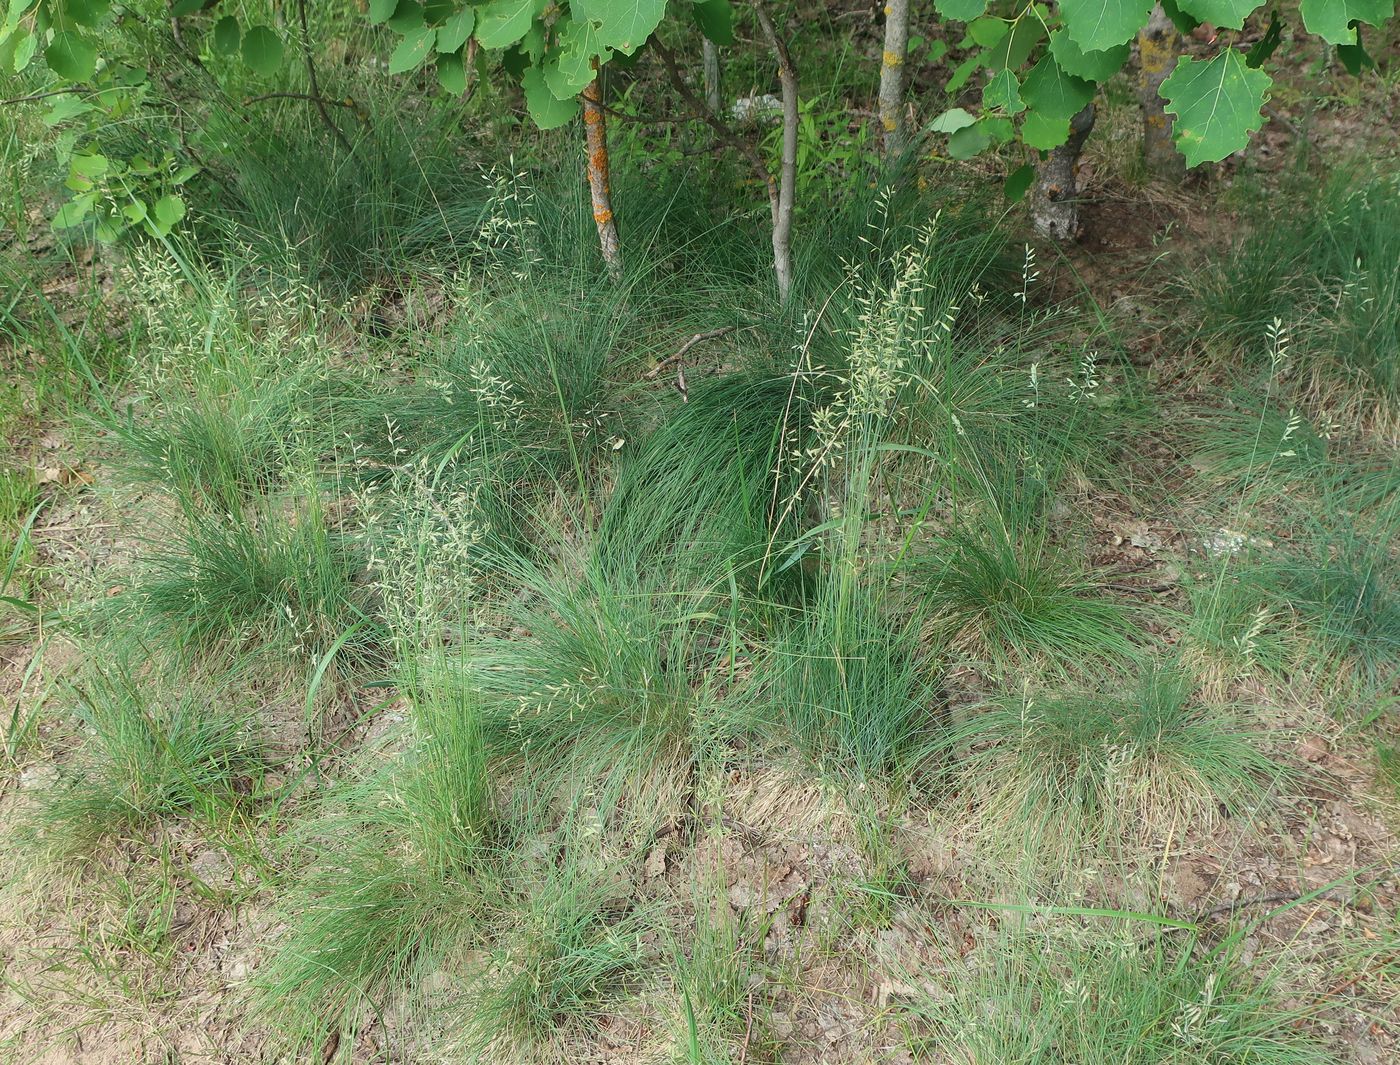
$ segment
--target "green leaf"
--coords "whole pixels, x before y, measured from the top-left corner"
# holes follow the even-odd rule
[[[1337,45],[1337,57],[1347,71],[1354,76],[1359,76],[1363,69],[1376,69],[1377,65],[1375,61],[1367,52],[1362,44],[1360,31],[1358,27],[1358,38],[1356,44]]]
[[[169,233],[174,226],[185,216],[186,208],[182,199],[174,194],[166,194],[157,199],[151,208],[151,222],[157,233],[163,236]]]
[[[64,7],[64,13],[67,18],[80,25],[91,27],[96,26],[109,9],[109,0],[66,0]]]
[[[51,70],[60,77],[70,81],[81,82],[91,78],[96,68],[96,47],[90,42],[73,31],[58,31],[44,53],[45,60]]]
[[[1247,66],[1257,69],[1270,58],[1281,42],[1282,28],[1282,22],[1276,10],[1270,12],[1270,22],[1266,31],[1250,49],[1246,55],[1245,60]]]
[[[1129,42],[1145,24],[1155,0],[1060,0],[1060,10],[1070,37],[1083,49],[1101,51]]]
[[[399,0],[369,0],[368,13],[370,24],[377,25],[385,23],[392,17],[398,5]]]
[[[15,42],[12,64],[15,73],[22,73],[28,66],[37,52],[39,36],[25,28],[21,27],[12,38]]]
[[[1007,36],[1012,26],[1007,20],[993,16],[979,17],[969,24],[967,28],[968,36],[977,44],[985,48],[991,48]]]
[[[992,138],[988,128],[983,122],[959,129],[949,137],[948,154],[953,159],[964,160],[972,158],[989,146]]]
[[[1131,54],[1131,45],[1126,43],[1103,51],[1084,51],[1076,44],[1066,31],[1062,29],[1051,34],[1049,45],[1050,50],[1061,69],[1073,76],[1100,83],[1105,82],[1122,68]]]
[[[1025,195],[1033,182],[1035,174],[1035,167],[1026,163],[1010,174],[1004,182],[1003,193],[1006,199],[1011,203],[1019,202]]]
[[[1094,92],[1093,83],[1066,73],[1060,68],[1053,55],[1047,54],[1027,73],[1020,95],[1028,107],[1045,118],[1068,121],[1092,100]]]
[[[226,55],[231,55],[237,52],[241,41],[241,29],[237,19],[232,16],[225,16],[215,24],[212,34],[212,45],[215,52]]]
[[[573,0],[573,6],[588,19],[597,23],[598,35],[603,44],[627,55],[633,54],[647,39],[659,24],[665,11],[666,0]]]
[[[101,154],[94,153],[92,154],[74,154],[69,161],[73,173],[89,179],[99,178],[107,174],[109,167],[109,160]]]
[[[463,6],[460,10],[448,17],[437,33],[436,48],[440,53],[454,53],[459,51],[470,37],[475,23],[475,10],[468,6]]]
[[[1180,9],[1175,0],[1161,0],[1164,12],[1180,33],[1189,34],[1200,25],[1200,21]]]
[[[97,192],[87,192],[73,198],[62,205],[56,213],[52,221],[53,228],[58,229],[70,228],[81,224],[90,214],[96,200]]]
[[[521,82],[530,116],[540,129],[547,130],[566,124],[576,116],[579,110],[579,103],[576,97],[563,102],[557,98],[545,83],[543,73],[539,67],[532,67],[524,72]]]
[[[1015,74],[1010,70],[1002,70],[992,77],[983,89],[983,107],[990,110],[1000,110],[1007,115],[1015,115],[1026,109],[1019,92],[1020,84]]]
[[[595,78],[593,63],[595,58],[605,64],[613,53],[600,42],[594,23],[586,19],[573,17],[559,33],[560,47],[556,53],[545,60],[544,73],[546,83],[559,100],[572,99]]]
[[[1049,151],[1066,143],[1070,135],[1070,119],[1049,118],[1034,111],[1028,111],[1025,115],[1021,128],[1021,140],[1026,146],[1043,151]]]
[[[459,95],[466,91],[467,83],[466,72],[461,52],[439,53],[436,60],[436,71],[439,84],[448,94]]]
[[[1166,101],[1165,110],[1177,117],[1174,125],[1175,139],[1189,166],[1220,160],[1245,146],[1251,132],[1258,129],[1262,122],[1261,109],[1272,80],[1266,72],[1248,68],[1241,53],[1227,48],[1209,61],[1181,57],[1171,75],[1161,85],[1161,96]]]
[[[953,133],[958,130],[975,124],[976,118],[963,108],[955,107],[943,112],[932,121],[928,127],[932,132]]]
[[[1017,69],[1022,66],[1036,46],[1045,37],[1045,26],[1040,19],[1027,17],[1022,19],[993,47],[988,52],[986,58],[986,66],[991,70],[1009,69]]]
[[[983,57],[980,53],[966,59],[957,66],[945,86],[945,91],[949,94],[956,94],[983,64]]]
[[[392,75],[416,69],[423,63],[433,48],[437,34],[436,28],[422,28],[411,32],[402,39],[391,55],[387,71]]]
[[[1394,15],[1395,0],[1301,0],[1300,11],[1304,24],[1308,31],[1317,35],[1332,44],[1356,44],[1358,40],[1356,31],[1350,24],[1355,21],[1378,27]]]
[[[1177,0],[1181,9],[1203,22],[1210,22],[1221,28],[1234,29],[1242,28],[1245,20],[1259,5],[1259,0]]]
[[[717,45],[727,46],[735,44],[733,7],[729,0],[697,0],[692,6],[693,17],[704,36]]]
[[[947,19],[962,22],[970,22],[983,14],[987,6],[987,0],[935,0],[935,7],[942,16]]]
[[[134,224],[142,221],[148,216],[148,210],[144,202],[137,200],[123,207],[122,212],[123,216],[130,222]]]
[[[188,16],[201,10],[204,5],[204,0],[173,0],[170,12],[171,17],[180,18]]]
[[[241,46],[241,54],[246,65],[256,73],[263,76],[269,76],[276,72],[281,65],[283,57],[283,45],[279,36],[271,29],[263,25],[258,25],[249,28],[243,35]]]
[[[986,130],[990,139],[999,144],[1009,143],[1015,136],[1015,126],[1012,119],[1001,116],[984,116],[979,122]]]
[[[478,42],[483,48],[492,49],[504,48],[521,40],[530,28],[535,17],[544,5],[539,0],[491,0],[479,13],[477,18],[476,35]]]
[[[387,25],[396,33],[404,35],[422,28],[427,24],[423,6],[415,0],[399,0],[392,15],[388,20]]]

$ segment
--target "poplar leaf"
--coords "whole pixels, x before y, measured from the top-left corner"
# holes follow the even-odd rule
[[[1046,118],[1068,121],[1093,99],[1094,84],[1069,74],[1062,70],[1053,55],[1047,54],[1028,72],[1021,89],[1021,97],[1030,109]]]
[[[1064,29],[1060,29],[1051,34],[1049,45],[1050,50],[1061,69],[1073,76],[1100,83],[1105,82],[1121,69],[1129,57],[1132,47],[1127,43],[1102,51],[1081,49]]]
[[[237,19],[232,16],[225,16],[214,25],[212,36],[212,45],[215,52],[226,55],[232,55],[238,51],[241,40],[242,33]]]
[[[423,28],[405,35],[391,55],[388,68],[390,74],[398,74],[415,69],[422,64],[432,50],[437,34],[436,28]]]
[[[470,37],[475,23],[475,10],[468,6],[463,6],[459,11],[448,17],[437,33],[436,48],[441,53],[457,53]]]
[[[466,73],[461,52],[439,53],[436,60],[436,71],[439,84],[448,94],[459,95],[465,91],[467,84]]]
[[[1178,0],[1179,6],[1186,13],[1203,22],[1209,22],[1221,28],[1236,29],[1242,28],[1245,20],[1259,5],[1258,0]]]
[[[1155,0],[1060,0],[1060,10],[1070,37],[1083,49],[1101,51],[1129,42],[1146,23]]]
[[[935,0],[935,7],[944,18],[962,22],[970,22],[983,14],[987,6],[987,0]]]
[[[596,23],[598,36],[603,44],[627,55],[633,54],[647,39],[659,24],[665,11],[666,0],[574,0],[573,7],[586,18]]]
[[[547,130],[566,124],[576,116],[580,106],[576,97],[561,102],[546,84],[542,70],[538,67],[530,67],[523,75],[521,82],[531,118],[540,129]]]
[[[483,48],[494,49],[503,48],[516,43],[524,37],[543,6],[540,0],[492,0],[478,13],[475,37]]]
[[[1350,25],[1353,21],[1379,26],[1394,15],[1395,0],[1302,0],[1300,11],[1304,24],[1308,31],[1317,35],[1332,44],[1353,45],[1358,43],[1357,31]]]
[[[718,45],[728,46],[735,44],[733,7],[729,0],[697,0],[692,6],[692,13],[697,24],[706,38]]]
[[[1007,115],[1016,115],[1026,108],[1019,91],[1020,85],[1016,76],[1011,70],[1002,70],[990,79],[983,90],[983,106],[988,109],[999,109]]]
[[[1049,118],[1034,111],[1028,111],[1025,115],[1021,128],[1021,142],[1027,146],[1042,151],[1049,151],[1066,143],[1070,135],[1070,119]]]
[[[265,76],[275,73],[281,64],[283,56],[283,43],[275,32],[266,26],[258,25],[248,29],[242,37],[241,54],[246,65],[256,73]]]
[[[85,81],[93,76],[96,66],[96,48],[92,43],[76,33],[69,31],[58,31],[44,53],[45,61],[54,73],[67,80],[76,82]]]
[[[1273,79],[1264,71],[1249,68],[1241,53],[1227,48],[1209,61],[1181,57],[1171,75],[1161,85],[1161,96],[1166,101],[1165,110],[1177,117],[1174,124],[1175,140],[1190,166],[1217,161],[1246,146],[1250,134],[1262,124],[1262,106]]]

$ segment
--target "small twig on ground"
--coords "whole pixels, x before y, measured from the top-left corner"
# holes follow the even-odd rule
[[[731,325],[695,334],[684,343],[675,353],[660,361],[644,375],[644,379],[651,380],[655,379],[665,367],[679,361],[696,345],[702,342],[719,338],[732,332],[738,327]]]

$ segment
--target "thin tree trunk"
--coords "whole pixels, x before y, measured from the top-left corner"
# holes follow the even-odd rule
[[[888,0],[885,9],[885,31],[878,99],[879,114],[884,133],[884,154],[887,164],[903,153],[906,144],[906,125],[904,116],[905,66],[907,51],[909,16],[909,0]]]
[[[791,249],[790,245],[795,193],[797,146],[799,120],[798,75],[786,45],[777,32],[762,0],[754,0],[754,7],[762,33],[777,57],[783,109],[781,153],[777,195],[773,202],[773,235],[774,265],[780,302],[785,305],[790,294],[792,279]]]
[[[702,40],[703,75],[706,104],[710,113],[715,116],[721,116],[723,107],[721,66],[718,45],[706,36]]]
[[[1091,102],[1071,119],[1071,132],[1067,142],[1053,150],[1038,169],[1035,194],[1031,207],[1032,219],[1038,232],[1057,240],[1074,240],[1082,233],[1077,200],[1077,175],[1083,146],[1095,123],[1095,104]]]
[[[1173,70],[1181,48],[1181,35],[1158,2],[1153,8],[1149,21],[1139,34],[1139,96],[1143,117],[1143,159],[1148,174],[1155,178],[1178,183],[1185,178],[1185,159],[1173,142],[1173,117],[1164,111],[1164,103],[1159,93],[1160,86]]]
[[[582,92],[587,155],[587,172],[591,193],[593,213],[598,232],[602,256],[610,276],[618,281],[622,274],[622,253],[611,205],[609,158],[607,144],[605,116],[601,100],[600,80],[595,72],[595,78]]]

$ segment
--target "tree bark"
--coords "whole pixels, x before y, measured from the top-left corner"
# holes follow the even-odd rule
[[[711,115],[718,117],[723,114],[722,81],[721,66],[718,46],[707,37],[703,37],[702,42],[703,75],[706,105]]]
[[[884,156],[887,164],[898,158],[904,151],[907,141],[906,125],[904,116],[905,66],[907,55],[909,16],[909,0],[888,0],[885,9],[885,31],[878,99],[879,114],[884,133]]]
[[[1179,183],[1184,179],[1186,170],[1184,157],[1173,143],[1173,118],[1165,110],[1158,89],[1174,68],[1181,46],[1181,36],[1159,2],[1153,8],[1149,21],[1139,34],[1139,96],[1143,117],[1143,159],[1147,173],[1154,178]]]
[[[799,122],[798,76],[786,44],[778,34],[762,0],[754,0],[754,8],[763,34],[776,56],[782,95],[782,139],[777,195],[772,204],[774,266],[780,302],[786,304],[791,290],[792,276],[791,251],[790,247],[795,195],[797,146]]]
[[[1066,143],[1054,149],[1040,166],[1037,175],[1036,188],[1031,207],[1032,219],[1038,232],[1057,240],[1076,240],[1082,231],[1077,199],[1077,175],[1083,146],[1095,123],[1095,104],[1091,102],[1072,118],[1070,137]]]
[[[600,80],[597,74],[595,60],[595,79],[582,91],[587,157],[587,170],[594,218],[597,228],[603,260],[613,281],[620,280],[622,273],[622,253],[611,205],[610,170],[604,110],[602,106]]]

